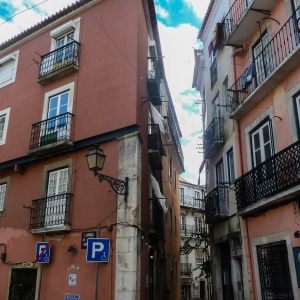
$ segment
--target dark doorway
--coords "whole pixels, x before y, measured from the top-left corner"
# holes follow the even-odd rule
[[[230,247],[229,242],[225,242],[220,244],[221,262],[222,283],[223,299],[226,300],[233,300],[233,290],[231,276],[231,264]]]

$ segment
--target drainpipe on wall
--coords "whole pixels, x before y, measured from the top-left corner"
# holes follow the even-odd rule
[[[252,261],[251,257],[250,244],[248,230],[248,224],[247,219],[242,219],[243,224],[244,238],[246,256],[246,260],[248,269],[250,296],[250,300],[255,300],[255,296],[253,290],[253,282]],[[238,120],[234,120],[235,137],[236,143],[236,150],[238,166],[238,176],[242,176],[244,174],[243,163],[242,149],[241,140],[240,123]],[[232,55],[233,59],[233,63],[234,81],[235,82],[237,77],[236,74],[236,63],[235,56],[239,53],[245,50],[245,48],[244,47],[236,50]]]

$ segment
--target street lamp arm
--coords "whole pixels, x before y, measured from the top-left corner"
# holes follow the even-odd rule
[[[124,199],[126,203],[127,202],[128,190],[128,177],[125,177],[125,180],[122,180],[118,179],[102,174],[101,174],[96,171],[94,171],[94,175],[95,177],[97,176],[100,182],[104,181],[104,180],[108,182],[112,189],[119,195],[124,195]]]

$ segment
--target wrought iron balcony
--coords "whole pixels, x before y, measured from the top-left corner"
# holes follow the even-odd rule
[[[279,203],[296,195],[300,191],[291,189],[291,188],[300,184],[300,141],[297,142],[282,150],[240,177],[236,179],[235,184],[237,207],[240,212],[253,212],[264,207],[267,207]],[[267,198],[287,190],[290,190],[281,197],[276,195],[276,199]]]
[[[201,234],[206,233],[206,228],[203,226],[197,226],[191,225],[181,224],[181,235],[184,236],[196,237],[200,235]]]
[[[292,73],[297,68],[300,57],[300,35],[299,35],[296,22],[298,14],[300,14],[300,8],[298,8],[295,14],[293,14],[262,50],[253,61],[251,66],[248,67],[232,86],[228,90],[228,95],[231,99],[232,105],[232,111],[231,118],[240,120],[242,118],[256,105],[277,87],[279,83],[286,79],[287,75]],[[251,75],[247,79],[249,67],[253,69],[252,76]]]
[[[175,120],[176,116],[175,115],[174,108],[171,106],[173,105],[168,105],[167,108],[167,115],[164,117],[167,117],[168,122],[170,130],[171,137],[173,141],[173,144],[175,147],[179,156],[179,159],[183,169],[184,169],[184,158],[179,135],[177,127],[179,125],[175,125],[178,123]]]
[[[163,216],[163,212],[160,206],[157,201],[157,199],[151,198],[153,199],[149,199],[149,235],[154,238],[158,240],[163,240],[164,236]]]
[[[149,65],[148,74],[148,78],[147,83],[148,87],[148,91],[150,98],[151,103],[155,106],[159,106],[162,104],[160,87],[161,79],[159,67],[159,61],[157,57],[149,57],[148,59],[150,63]]]
[[[213,88],[216,83],[218,79],[217,66],[217,59],[216,57],[210,68],[210,72],[211,84],[211,89]]]
[[[187,276],[191,276],[192,274],[192,264],[190,263],[182,263],[180,264],[181,268],[181,275]]]
[[[218,222],[222,220],[227,217],[228,217],[229,212],[228,197],[228,188],[224,187],[217,187],[214,189],[205,197],[206,205],[205,209],[206,221],[207,224],[213,224]]]
[[[30,208],[31,212],[29,229],[34,233],[46,232],[51,231],[65,231],[71,229],[71,223],[70,212],[71,200],[72,194],[68,193],[63,193],[65,194],[61,194],[45,198],[34,200],[32,200],[32,207]]]
[[[206,159],[209,159],[213,157],[219,149],[223,146],[225,142],[224,137],[224,119],[219,117],[215,117],[211,122],[206,129],[204,133],[203,138],[204,155]]]
[[[180,205],[186,207],[197,209],[204,209],[205,207],[203,199],[200,199],[192,197],[180,195]]]
[[[230,8],[228,12],[225,16],[223,20],[224,28],[224,33],[225,43],[228,45],[237,46],[241,45],[249,40],[252,36],[258,29],[257,22],[261,22],[262,18],[267,17],[270,15],[269,13],[277,2],[277,0],[236,0]]]
[[[64,76],[75,72],[79,70],[78,62],[79,52],[79,48],[80,44],[75,41],[67,44],[54,50],[47,54],[41,56],[40,69],[39,74],[38,83],[44,85]]]
[[[165,152],[162,144],[161,133],[158,124],[148,124],[148,154],[150,162],[151,165],[153,170],[161,170],[163,169],[162,162],[162,158],[165,154]]]
[[[73,114],[69,113],[65,113],[55,117],[44,120],[40,122],[34,123],[32,126],[30,143],[29,148],[29,154],[34,154],[37,152],[44,153],[56,151],[74,147],[70,137],[71,131],[71,122]]]

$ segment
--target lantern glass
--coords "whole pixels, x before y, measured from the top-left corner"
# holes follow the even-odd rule
[[[103,168],[106,156],[103,151],[103,150],[96,147],[94,148],[89,150],[89,152],[86,156],[89,169],[93,171],[101,171]]]

